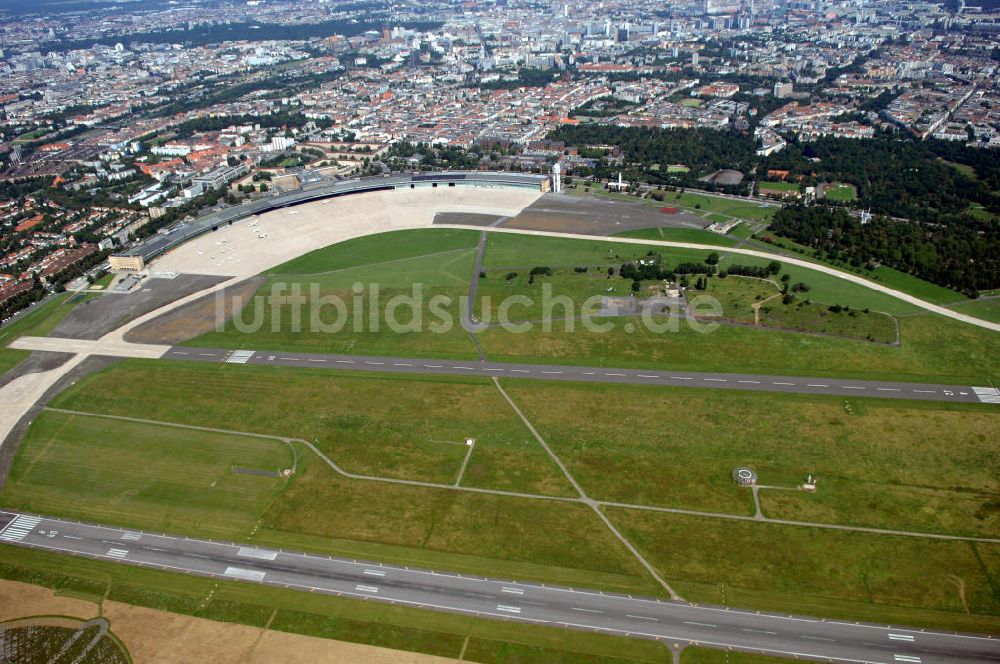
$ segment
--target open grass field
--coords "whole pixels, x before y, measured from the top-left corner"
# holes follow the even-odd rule
[[[994,322],[1000,322],[1000,299],[994,299],[989,299],[970,300],[950,307],[956,311]]]
[[[998,375],[999,340],[988,331],[930,314],[919,314],[914,306],[856,284],[809,269],[784,265],[780,274],[789,274],[790,283],[805,282],[811,289],[800,296],[787,317],[777,307],[766,313],[775,324],[864,338],[891,340],[890,320],[873,313],[914,314],[900,317],[900,347],[877,346],[860,340],[813,336],[781,330],[726,326],[706,335],[695,332],[682,323],[676,331],[656,334],[642,326],[630,333],[621,325],[603,335],[580,329],[567,334],[562,327],[548,333],[539,328],[517,335],[495,327],[477,335],[490,360],[537,361],[610,366],[659,367],[696,370],[822,376],[845,376],[937,382],[951,381],[986,385]],[[241,333],[231,321],[223,332],[211,332],[187,343],[196,346],[332,352],[474,359],[479,355],[473,341],[460,326],[459,298],[468,292],[464,280],[472,279],[474,250],[461,247],[443,255],[404,256],[379,248],[384,236],[366,237],[368,256],[398,256],[370,267],[340,268],[312,276],[273,275],[271,281],[307,285],[316,280],[323,294],[341,294],[349,303],[353,281],[382,283],[382,303],[394,294],[411,293],[412,279],[426,280],[425,294],[447,294],[454,300],[445,310],[455,324],[445,333],[394,332],[384,323],[375,331],[367,324],[356,334],[351,313],[337,333],[292,332],[291,310],[284,306],[276,319],[271,308],[252,305],[241,313],[241,320],[250,323],[259,312],[262,330],[251,334]],[[536,265],[568,270],[560,287],[570,296],[589,295],[608,286],[631,286],[625,279],[595,280],[591,278],[598,268],[616,267],[656,250],[668,265],[703,261],[709,251],[678,249],[498,233],[490,235],[484,258],[485,278],[480,280],[480,295],[498,299],[509,294],[535,295],[543,280],[527,285],[527,273]],[[727,254],[721,247],[720,269],[735,265],[765,265],[769,259]],[[857,314],[822,315],[824,307],[834,304],[849,306]],[[798,305],[808,299],[815,304],[808,317],[823,324],[810,327]],[[519,321],[541,316],[533,307],[512,309]],[[321,269],[340,262],[316,259],[307,269]],[[421,314],[425,323],[439,320],[430,314],[427,296]],[[334,323],[337,312],[322,311],[321,320]],[[412,320],[404,307],[397,319],[404,324]],[[570,272],[577,267],[589,267],[587,276]],[[410,236],[415,247],[424,242],[418,234]],[[506,277],[510,271],[519,273],[508,285]],[[310,317],[305,306],[303,328]],[[270,324],[280,322],[275,333]],[[900,272],[885,275],[900,278]]]
[[[889,315],[857,309],[837,312],[830,311],[827,305],[811,301],[808,293],[793,294],[794,300],[785,304],[777,281],[737,276],[730,276],[724,279],[716,277],[708,279],[706,289],[701,293],[715,298],[722,304],[724,319],[750,324],[758,323],[768,327],[885,343],[894,343],[897,337],[895,320]]]
[[[749,497],[728,479],[734,464],[753,464],[766,484],[798,483],[808,471],[820,476],[820,492],[798,504],[771,500],[778,492],[763,492],[768,516],[792,515],[906,526],[921,520],[948,528],[996,532],[996,512],[974,515],[998,491],[989,461],[996,432],[995,415],[977,407],[944,408],[861,402],[848,414],[839,400],[627,387],[577,386],[511,381],[509,392],[593,497],[749,513]],[[1000,601],[987,581],[1000,565],[1000,547],[670,515],[617,508],[606,511],[687,599],[824,615],[972,629],[1000,627]],[[260,544],[481,574],[654,594],[654,584],[584,505],[353,480],[337,475],[306,451],[291,482],[259,512],[224,516],[225,532],[254,532],[249,540]],[[300,395],[267,383],[267,373],[288,378],[293,371],[251,367],[225,368],[128,360],[78,383],[58,399],[60,406],[90,405],[94,410],[198,424],[252,426],[275,415],[250,413],[256,404],[297,402]],[[42,442],[50,468],[69,467],[79,456],[74,440],[97,438],[80,420],[48,413],[39,418],[2,498],[52,503],[46,512],[150,527],[177,511],[174,494],[163,486],[163,458],[186,464],[189,455],[165,454],[149,442],[130,453],[128,486],[140,489],[108,514],[105,481],[116,481],[111,469],[101,482],[65,479],[78,499],[71,505],[36,467],[26,471]],[[154,591],[139,581],[114,590],[110,598],[192,612],[205,610],[197,596],[172,600],[175,589]],[[380,633],[377,628],[293,615],[271,625],[294,625],[335,638]],[[211,617],[253,622],[269,617],[259,598],[249,606],[215,596]],[[200,536],[221,528],[223,514],[203,509],[197,521],[175,518],[170,529]],[[143,424],[128,434],[130,440],[159,441],[165,427]],[[235,396],[209,407],[192,396],[207,392]],[[163,387],[121,398],[138,381]],[[293,426],[304,405],[268,426]],[[200,486],[224,466],[215,463],[209,473],[189,473]],[[489,652],[516,652],[508,645],[482,644]],[[170,373],[198,372],[195,380],[177,381]],[[271,398],[255,398],[254,389],[261,382]],[[959,588],[952,575],[964,583],[965,613]],[[329,390],[313,385],[329,405]],[[138,455],[148,449],[153,463]],[[748,548],[748,541],[770,543]],[[211,378],[228,374],[228,383]],[[242,388],[232,377],[245,376]]]
[[[345,471],[356,474],[448,484],[455,482],[467,450],[464,440],[471,437],[477,441],[462,485],[552,495],[571,495],[571,488],[488,380],[477,378],[341,374],[322,370],[245,366],[234,369],[205,365],[129,361],[86,379],[56,399],[56,407],[304,439],[314,443]],[[145,397],[135,394],[130,385],[149,384],[151,380],[159,387]],[[213,395],[211,401],[197,398],[207,390]]]
[[[746,465],[758,471],[760,484],[795,489],[810,473],[819,478],[819,492],[812,494],[796,491],[762,490],[762,503],[766,516],[804,521],[990,537],[1000,531],[1000,482],[991,471],[994,441],[1000,438],[1000,415],[986,406],[852,399],[849,412],[843,398],[604,385],[544,383],[523,380],[506,383],[508,392],[592,497],[613,502],[752,515],[751,493],[731,482],[732,469]]]
[[[799,189],[799,185],[795,183],[785,182],[772,182],[762,181],[757,184],[759,190],[763,192],[765,191],[786,192],[797,192]]]
[[[652,581],[589,509],[579,504],[482,494],[344,478],[300,448],[300,472],[258,518],[226,521],[227,527],[249,530],[258,525],[254,540],[263,544],[440,568],[640,592],[657,592]],[[234,370],[152,362],[126,362],[87,378],[59,397],[57,407],[86,408],[94,412],[311,439],[345,468],[399,475],[401,463],[409,462],[411,474],[435,475],[438,465],[449,468],[444,478],[449,486],[455,479],[464,445],[430,443],[399,435],[408,427],[424,436],[438,421],[442,437],[477,427],[456,414],[465,408],[460,402],[418,382],[391,376],[371,379],[368,389],[351,378],[338,389],[339,376],[306,370],[245,367]],[[566,493],[565,482],[539,448],[527,445],[525,437],[505,438],[514,413],[490,400],[474,389],[486,381],[444,381],[470,393],[464,402],[481,414],[480,436],[462,485]],[[4,494],[4,500],[47,500],[51,489],[21,484],[16,474]],[[374,406],[375,401],[391,402],[405,392],[424,395],[421,405],[411,400],[406,406]],[[133,380],[154,381],[159,390],[138,396],[129,386]],[[66,490],[84,493],[78,507],[65,502],[64,510],[86,508],[88,492],[110,490],[85,486]],[[212,526],[207,519],[192,525],[187,534],[199,535]],[[355,422],[371,433],[371,437],[344,435]],[[156,518],[167,506],[149,505],[146,518]],[[338,409],[337,404],[351,391],[359,396]],[[207,390],[217,396],[209,403],[197,397]],[[98,507],[105,498],[97,495],[93,502]]]
[[[35,336],[45,336],[76,306],[76,302],[70,302],[70,293],[64,293],[54,297],[43,304],[37,305],[20,315],[16,320],[9,323],[0,328],[0,375],[4,374],[28,356],[31,352],[22,350],[6,348],[8,344],[20,336],[30,335]]]
[[[823,191],[825,199],[836,202],[849,202],[857,199],[857,193],[855,187],[852,185],[841,183],[833,183],[825,186]]]
[[[284,479],[239,473],[235,468],[276,472],[292,466],[292,450],[278,441],[179,429],[50,412],[45,412],[33,423],[12,468],[2,496],[3,504],[9,508],[178,533],[195,530],[214,537],[245,537],[256,520],[285,486]]]
[[[493,327],[477,335],[491,360],[595,366],[649,368],[671,368],[681,370],[756,373],[818,377],[852,377],[865,379],[925,382],[955,382],[970,385],[989,385],[1000,376],[1000,339],[992,332],[929,314],[900,318],[902,345],[893,347],[840,338],[814,336],[778,330],[723,325],[708,333],[698,333],[681,320],[674,330],[655,332],[640,324],[630,331],[621,323],[606,333],[597,334],[580,329],[568,334],[559,327],[548,333],[537,325],[522,334],[511,334]]]
[[[709,518],[614,508],[606,513],[686,599],[742,607],[919,626],[948,625],[961,630],[995,632],[1000,628],[1000,590],[994,580],[1000,571],[1000,546],[950,541],[937,541],[750,522],[725,522]]]
[[[108,600],[211,619],[300,634],[412,651],[456,659],[465,650],[465,661],[493,664],[514,653],[521,664],[575,663],[602,664],[670,663],[671,658],[664,646],[654,642],[578,632],[567,639],[568,632],[555,628],[473,618],[235,582],[226,582],[11,547],[0,547],[0,577],[26,581],[75,595],[89,595],[96,604]]]
[[[270,270],[269,275],[317,275],[335,271],[433,254],[442,254],[464,249],[475,249],[480,235],[474,231],[447,229],[421,229],[394,231],[350,240],[318,249]]]
[[[457,323],[461,320],[460,298],[466,295],[473,271],[478,234],[471,233],[473,248],[461,247],[408,256],[403,253],[425,251],[437,234],[445,233],[447,242],[465,242],[465,233],[432,229],[426,237],[403,231],[336,245],[278,267],[237,318],[226,325],[225,330],[209,332],[188,343],[205,347],[251,347],[265,349],[367,354],[425,355],[470,358],[478,357],[474,343]],[[295,287],[305,300],[298,314],[291,306],[274,307],[275,297],[287,297]],[[389,304],[395,298],[415,298],[420,294],[415,307],[401,301],[392,318],[403,327],[394,332],[386,316]],[[445,318],[455,323],[442,333],[430,334],[405,331],[408,325],[417,330]],[[439,309],[432,309],[433,297],[449,298]],[[343,303],[343,310],[328,302],[334,297]],[[374,263],[355,263],[361,257]],[[354,289],[355,284],[361,284],[360,296]],[[324,272],[305,272],[326,268]],[[370,322],[373,309],[375,325]]]

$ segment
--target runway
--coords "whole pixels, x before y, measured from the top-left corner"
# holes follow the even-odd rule
[[[849,379],[789,377],[748,374],[685,372],[661,370],[504,363],[473,360],[468,361],[267,351],[212,349],[174,346],[161,355],[165,359],[262,365],[323,368],[356,371],[438,375],[456,375],[661,386],[774,392],[970,403],[1000,403],[1000,394],[996,388],[880,381],[862,381]]]
[[[120,563],[313,592],[317,592],[456,613],[658,640],[671,647],[690,643],[809,659],[878,664],[933,664],[951,662],[1000,662],[1000,640],[974,635],[926,631],[694,605],[688,603],[455,574],[261,548],[252,546],[141,532],[0,511],[0,543],[73,554]]]

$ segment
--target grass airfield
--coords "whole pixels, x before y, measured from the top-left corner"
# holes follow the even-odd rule
[[[590,509],[492,383],[484,379],[338,373],[325,370],[127,360],[87,377],[60,394],[31,425],[0,498],[1,506],[59,516],[440,569],[650,595],[663,591]],[[687,600],[750,608],[971,631],[1000,632],[1000,544],[849,530],[864,527],[990,539],[1000,532],[999,486],[993,462],[1000,421],[990,406],[504,380],[503,387],[602,511]],[[784,266],[791,282],[807,281],[812,309],[772,310],[771,323],[802,328],[780,330],[746,324],[750,306],[775,293],[776,284],[712,278],[708,291],[743,318],[704,336],[681,327],[675,334],[538,331],[515,335],[493,327],[476,336],[489,359],[603,365],[988,383],[998,374],[996,335],[814,271]],[[92,595],[223,620],[483,662],[670,662],[665,646],[581,633],[568,646],[564,632],[189,578],[1,547],[0,574]],[[460,297],[477,278],[480,295],[536,295],[545,282],[576,301],[631,282],[594,275],[645,254],[644,246],[491,234],[479,275],[476,268],[477,231],[423,228],[349,240],[269,269],[262,293],[276,284],[318,284],[322,293],[346,296],[355,282],[377,281],[389,295],[406,293],[417,280],[431,293]],[[264,311],[265,331],[247,335],[230,326],[186,342],[191,346],[475,358],[480,350],[461,327],[442,335],[389,332],[317,334],[270,331],[270,311]],[[738,465],[751,465],[760,474],[760,522],[751,491],[734,486],[729,473]],[[860,312],[827,329],[809,328],[827,304],[847,305]],[[704,261],[709,251],[658,248],[665,264]],[[766,265],[766,260],[726,254],[720,245],[720,265]],[[52,304],[34,319],[40,331],[62,312]],[[899,324],[900,346],[870,342],[888,338],[887,319]],[[821,478],[815,495],[794,490],[809,473]],[[681,662],[714,662],[717,654],[690,649]],[[536,265],[554,268],[553,277],[524,278]],[[736,655],[725,661],[770,664],[771,658]],[[519,320],[532,320],[545,312],[525,307]],[[288,479],[272,474],[294,466]]]

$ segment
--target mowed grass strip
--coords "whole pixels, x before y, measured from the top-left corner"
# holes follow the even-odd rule
[[[88,594],[99,604],[107,594],[107,599],[210,619],[302,634],[455,658],[466,648],[465,660],[493,664],[496,653],[516,652],[523,664],[578,661],[623,664],[643,662],[669,662],[670,655],[661,644],[637,639],[568,631],[556,628],[462,616],[238,582],[228,582],[11,547],[0,547],[0,577],[41,585],[78,596]]]
[[[466,486],[555,495],[573,495],[569,484],[486,378],[441,377],[338,373],[330,370],[299,368],[126,361],[83,380],[57,398],[53,405],[70,409],[304,439],[314,443],[348,473],[449,484],[456,482],[469,437],[477,442],[462,484]],[[134,385],[157,385],[157,390],[135,391]]]
[[[1000,439],[1000,415],[988,406],[852,399],[848,411],[843,398],[802,395],[644,387],[531,382],[505,381],[507,391],[592,497],[615,502],[751,515],[750,493],[732,483],[731,471],[746,465],[758,471],[760,484],[796,489],[811,473],[819,480],[816,494],[779,490],[761,490],[764,511],[768,517],[836,524],[991,537],[1000,531],[1000,483],[995,474],[995,441]]]
[[[236,468],[278,472],[292,466],[292,450],[278,441],[164,427],[46,411],[33,422],[15,460],[1,498],[4,506],[14,509],[162,531],[195,532],[207,536],[241,537],[248,534],[253,524],[286,485],[284,479],[236,472]]]
[[[314,275],[354,267],[358,267],[465,249],[476,249],[480,233],[470,230],[448,229],[432,229],[394,231],[353,239],[318,249],[271,269],[269,275]]]
[[[344,479],[313,459],[303,472],[263,519],[254,540],[262,544],[295,550],[307,550],[429,568],[630,592],[657,593],[653,580],[646,577],[636,561],[588,507],[578,503],[506,496]]]
[[[608,516],[684,598],[690,601],[825,617],[995,633],[1000,627],[1000,589],[995,580],[1000,570],[1000,546],[828,530],[657,513],[625,509],[607,509]]]

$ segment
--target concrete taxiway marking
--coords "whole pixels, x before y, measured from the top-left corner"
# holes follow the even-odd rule
[[[503,612],[515,614],[521,614],[521,608],[519,607],[507,605],[497,605],[497,610]]]

